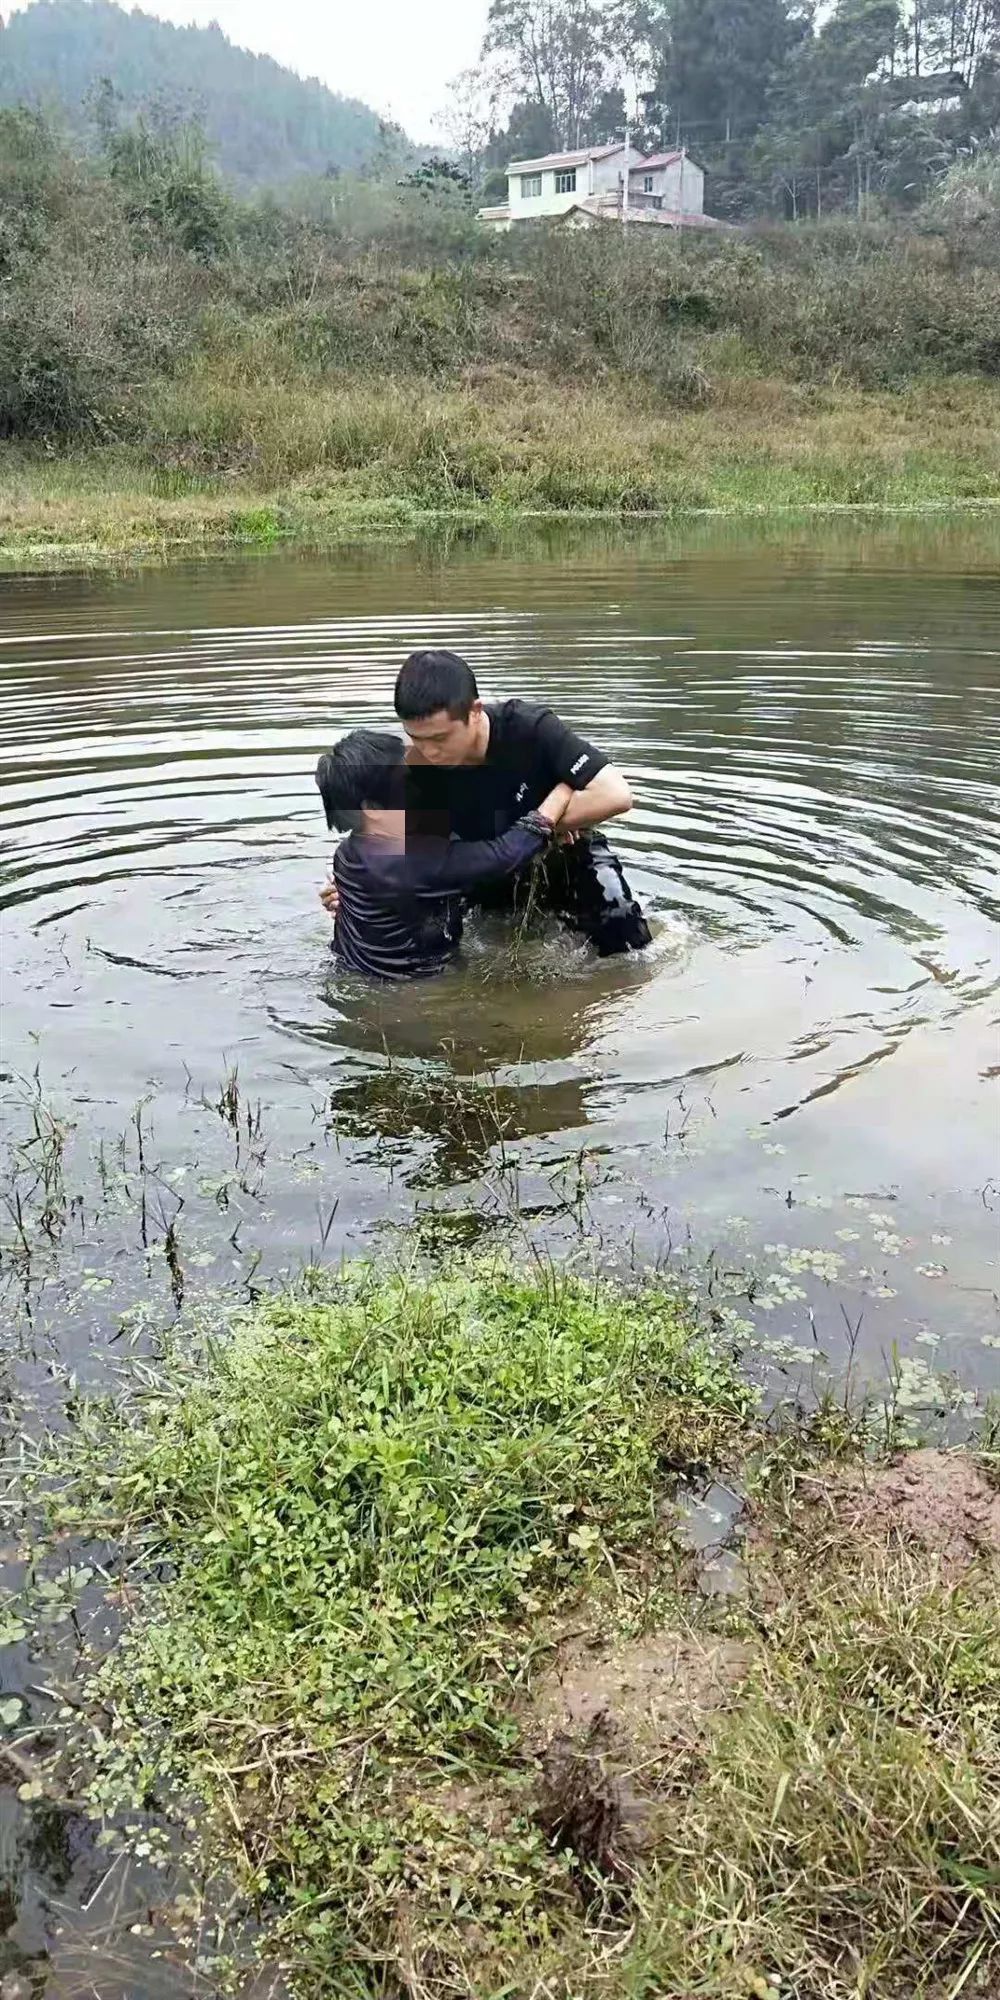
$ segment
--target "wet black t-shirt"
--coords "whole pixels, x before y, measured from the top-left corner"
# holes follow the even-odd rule
[[[464,840],[489,840],[503,834],[525,813],[535,810],[560,782],[582,791],[611,760],[569,727],[549,707],[515,698],[501,703],[483,705],[491,723],[489,745],[483,764],[447,768],[411,765],[409,776],[419,802],[446,816],[452,833]]]

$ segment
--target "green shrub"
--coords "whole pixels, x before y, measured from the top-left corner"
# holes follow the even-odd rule
[[[20,258],[42,255],[54,223],[73,203],[79,177],[72,162],[62,152],[41,115],[24,107],[0,110],[0,278],[12,272]]]
[[[986,229],[902,230],[844,222],[716,235],[635,227],[577,232],[537,227],[500,237],[481,230],[463,196],[355,182],[315,183],[297,206],[235,201],[221,189],[193,133],[143,125],[107,134],[104,161],[75,163],[34,113],[0,113],[0,435],[61,441],[126,435],[197,471],[353,466],[336,413],[309,414],[308,395],[390,384],[458,383],[483,366],[510,370],[510,402],[522,400],[529,372],[558,400],[586,381],[620,384],[651,413],[709,404],[728,378],[772,374],[800,382],[896,389],[936,374],[1000,375],[1000,258]],[[496,492],[501,483],[494,453],[423,454],[421,476],[438,498]],[[639,508],[660,488],[647,467],[587,467],[582,490],[627,493]],[[280,388],[300,397],[286,450],[267,423],[266,395]],[[539,495],[573,492],[575,471],[566,461],[537,473]],[[375,448],[380,473],[411,458],[382,437]],[[522,488],[537,477],[528,452],[507,465]]]
[[[222,255],[228,240],[229,204],[221,183],[208,164],[204,144],[196,127],[187,125],[176,128],[150,125],[140,116],[133,125],[109,133],[106,143],[111,184],[120,192],[130,227],[140,239],[163,237],[201,261],[210,262]]]
[[[53,308],[53,302],[30,292],[10,298],[0,293],[0,437],[67,441],[112,434],[122,416],[121,400],[108,376],[111,372],[107,350],[88,324],[77,324]]]
[[[278,1937],[309,1963],[312,1993],[370,1990],[361,1980],[394,1962],[404,1931],[403,1907],[420,1895],[473,1950],[482,1924],[545,1929],[548,1899],[571,1901],[569,1870],[523,1812],[524,1772],[501,1768],[516,1737],[511,1696],[529,1682],[542,1601],[551,1609],[608,1574],[648,1601],[658,1499],[668,1478],[741,1438],[752,1399],[666,1291],[651,1289],[640,1299],[565,1277],[522,1276],[495,1266],[434,1283],[414,1274],[346,1273],[323,1300],[275,1301],[250,1318],[198,1368],[187,1364],[124,1418],[122,1404],[93,1414],[70,1519],[117,1520],[145,1579],[144,1608],[97,1681],[100,1697],[118,1711],[94,1790],[98,1802],[132,1811],[154,1792],[205,1802],[199,1825],[207,1847],[279,1915]],[[476,1860],[456,1837],[449,1793],[466,1784],[503,1804],[504,1832]],[[463,1868],[461,1906],[449,1889]]]

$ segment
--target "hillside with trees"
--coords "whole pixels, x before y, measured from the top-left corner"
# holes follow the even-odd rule
[[[92,137],[96,109],[124,120],[154,107],[161,122],[196,121],[224,176],[246,187],[271,187],[303,175],[320,175],[390,165],[408,158],[411,150],[401,132],[385,125],[368,105],[336,94],[315,79],[305,80],[268,57],[236,47],[218,27],[175,26],[138,11],[129,13],[107,0],[39,0],[0,25],[0,106],[33,106],[85,142]]]
[[[200,129],[153,101],[130,115],[119,94],[140,84],[121,71],[95,96],[85,145],[27,104],[0,113],[0,538],[105,543],[217,528],[267,533],[366,517],[397,522],[414,514],[596,510],[627,515],[676,509],[893,504],[1000,498],[1000,0],[945,8],[908,0],[838,0],[817,19],[788,0],[655,0],[639,14],[622,0],[494,0],[482,68],[455,91],[456,153],[415,164],[380,158],[356,172],[302,174],[278,198],[224,180]],[[645,141],[681,137],[709,166],[709,206],[740,221],[732,230],[562,230],[542,222],[497,235],[476,218],[492,167],[512,156],[621,130],[624,49],[640,89]]]

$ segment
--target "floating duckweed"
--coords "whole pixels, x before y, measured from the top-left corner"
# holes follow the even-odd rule
[[[898,1255],[902,1247],[902,1238],[890,1232],[876,1231],[875,1240],[885,1255],[893,1256]]]

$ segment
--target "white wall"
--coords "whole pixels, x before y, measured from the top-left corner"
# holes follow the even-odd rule
[[[624,162],[624,147],[618,153],[607,158],[583,163],[576,168],[576,190],[568,193],[556,193],[557,169],[546,169],[542,174],[542,197],[524,198],[522,194],[522,174],[515,173],[508,176],[509,202],[512,221],[564,214],[578,202],[594,194],[617,193]],[[629,157],[633,163],[642,157],[634,148],[630,148]]]
[[[557,169],[546,169],[541,173],[542,191],[540,196],[525,198],[522,193],[523,176],[519,171],[508,176],[510,219],[514,221],[561,216],[592,194],[606,199],[618,196],[625,157],[623,147],[617,154],[577,166],[575,192],[556,193]],[[704,213],[704,172],[691,160],[686,158],[682,169],[679,161],[667,167],[653,170],[654,194],[660,197],[665,208],[680,211],[683,190],[683,213],[697,215]],[[630,147],[630,194],[639,197],[643,192],[642,154]]]
[[[556,194],[556,170],[547,170],[541,173],[542,190],[541,197],[524,197],[522,193],[522,181],[525,177],[518,173],[508,176],[510,216],[517,220],[564,214],[589,192],[589,164],[585,163],[576,169],[576,191]]]
[[[704,198],[705,176],[703,170],[687,158],[683,163],[676,163],[665,170],[665,206],[685,213],[701,215],[704,211]]]
[[[575,193],[557,194],[555,184],[556,180],[555,171],[545,171],[541,174],[542,196],[524,197],[522,193],[522,175],[516,174],[509,177],[509,202],[512,218],[517,220],[564,213],[580,198],[581,188],[585,194],[587,182],[587,167],[577,168],[577,189]]]
[[[664,168],[654,169],[651,176],[654,182],[653,194],[661,198],[664,208],[693,215],[704,214],[704,196],[705,174],[689,157],[682,164],[678,161]],[[637,197],[644,193],[645,176],[641,168],[631,175],[630,187]]]
[[[624,165],[624,147],[618,153],[593,162],[593,191],[595,195],[618,192]],[[629,147],[629,164],[637,163],[641,156],[636,149]]]

